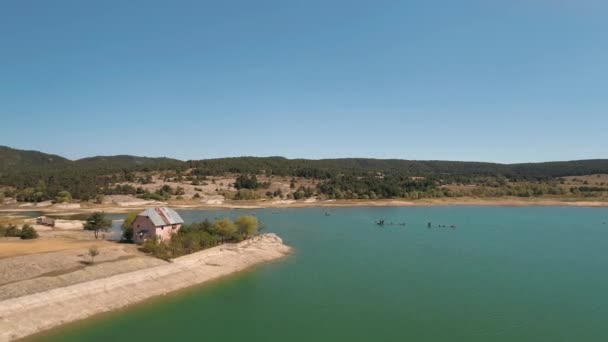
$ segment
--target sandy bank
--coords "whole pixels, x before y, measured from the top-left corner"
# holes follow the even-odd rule
[[[283,257],[290,252],[290,247],[284,245],[279,237],[273,234],[264,234],[256,238],[233,245],[224,245],[175,259],[172,263],[120,274],[101,279],[76,284],[20,297],[0,301],[0,341],[9,341],[52,328],[65,323],[82,319],[100,313],[116,309],[145,300],[145,299],[209,281],[247,268],[262,263]]]
[[[281,200],[267,201],[263,200],[249,201],[239,201],[233,200],[219,201],[196,201],[186,200],[170,201],[166,204],[173,209],[197,209],[204,210],[227,209],[247,209],[325,207],[377,207],[420,206],[448,206],[452,205],[475,206],[566,206],[589,207],[608,207],[608,199],[602,198],[593,199],[552,196],[527,198],[515,197],[481,198],[467,197],[422,199],[416,200],[394,199],[362,200],[325,200],[313,199],[294,201],[296,200]],[[48,208],[25,209],[13,206],[0,207],[0,212],[11,212],[15,213],[36,210],[46,213],[58,215],[63,215],[103,211],[107,213],[124,213],[143,209],[154,205],[137,203],[129,207],[115,205],[98,205],[88,204],[87,208],[71,210],[62,210],[55,208]]]

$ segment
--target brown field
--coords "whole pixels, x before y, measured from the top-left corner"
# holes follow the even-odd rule
[[[562,177],[565,181],[565,185],[574,186],[604,186],[608,188],[608,174],[593,174],[595,175],[575,176]]]
[[[93,246],[103,246],[114,243],[100,240],[89,239],[85,240],[81,239],[76,239],[69,237],[47,237],[41,236],[40,238],[32,240],[22,240],[18,238],[0,238],[0,258],[4,258],[21,255],[69,250],[80,249],[86,249]]]

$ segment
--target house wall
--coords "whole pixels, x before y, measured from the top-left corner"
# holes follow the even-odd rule
[[[148,217],[142,216],[137,216],[133,223],[133,241],[136,243],[141,244],[148,238],[156,236],[162,241],[170,240],[172,235],[178,232],[182,224],[160,226],[156,227],[153,223]],[[147,230],[147,233],[140,237],[139,232],[143,230]]]
[[[174,225],[168,225],[156,227],[156,236],[163,241],[171,239],[171,235],[177,233],[181,227],[181,224],[178,224]]]
[[[150,219],[146,217],[142,216],[137,216],[133,223],[133,241],[139,244],[144,243],[145,239],[150,238],[156,235],[156,228]],[[140,237],[139,232],[143,230],[147,230],[147,233]]]

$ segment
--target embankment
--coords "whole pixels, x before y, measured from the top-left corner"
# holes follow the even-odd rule
[[[265,234],[237,244],[220,246],[175,259],[172,263],[116,275],[109,277],[58,288],[20,297],[0,301],[0,341],[9,341],[46,330],[62,324],[86,318],[99,313],[117,309],[157,296],[205,282],[266,262],[283,257],[289,253],[291,248],[285,245],[279,237],[273,234]]]

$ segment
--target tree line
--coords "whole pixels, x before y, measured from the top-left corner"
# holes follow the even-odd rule
[[[233,221],[227,218],[220,219],[213,221],[206,220],[183,225],[176,234],[175,233],[169,241],[161,241],[154,237],[146,240],[142,246],[142,251],[149,254],[162,259],[167,260],[219,245],[225,243],[236,243],[257,235],[260,229],[260,224],[255,216],[240,216]],[[129,213],[123,224],[123,241],[131,241],[133,236],[133,229],[132,224],[138,212]]]
[[[126,182],[138,182],[145,184],[151,181],[150,172],[168,171],[175,174],[174,180],[188,180],[197,185],[208,176],[240,174],[234,186],[238,190],[237,199],[254,199],[258,196],[255,190],[268,186],[258,181],[258,176],[302,177],[316,181],[316,188],[312,192],[333,198],[373,198],[457,196],[468,192],[444,189],[449,184],[481,185],[485,190],[469,190],[487,194],[513,194],[520,196],[560,193],[554,182],[558,177],[608,173],[608,160],[588,160],[561,162],[514,164],[483,163],[479,162],[390,160],[355,158],[315,160],[289,159],[278,157],[245,157],[182,161],[168,158],[151,158],[128,156],[95,157],[72,161],[61,157],[34,151],[22,151],[0,146],[0,186],[7,186],[2,196],[15,198],[20,201],[37,202],[47,200],[61,202],[75,199],[84,201],[100,199],[99,195],[120,194],[129,194],[151,199],[165,200],[170,196],[179,196],[179,189],[149,193],[141,188],[119,184]],[[311,196],[311,189],[297,189],[292,196],[301,198]],[[604,192],[582,187],[576,193],[597,195]]]

